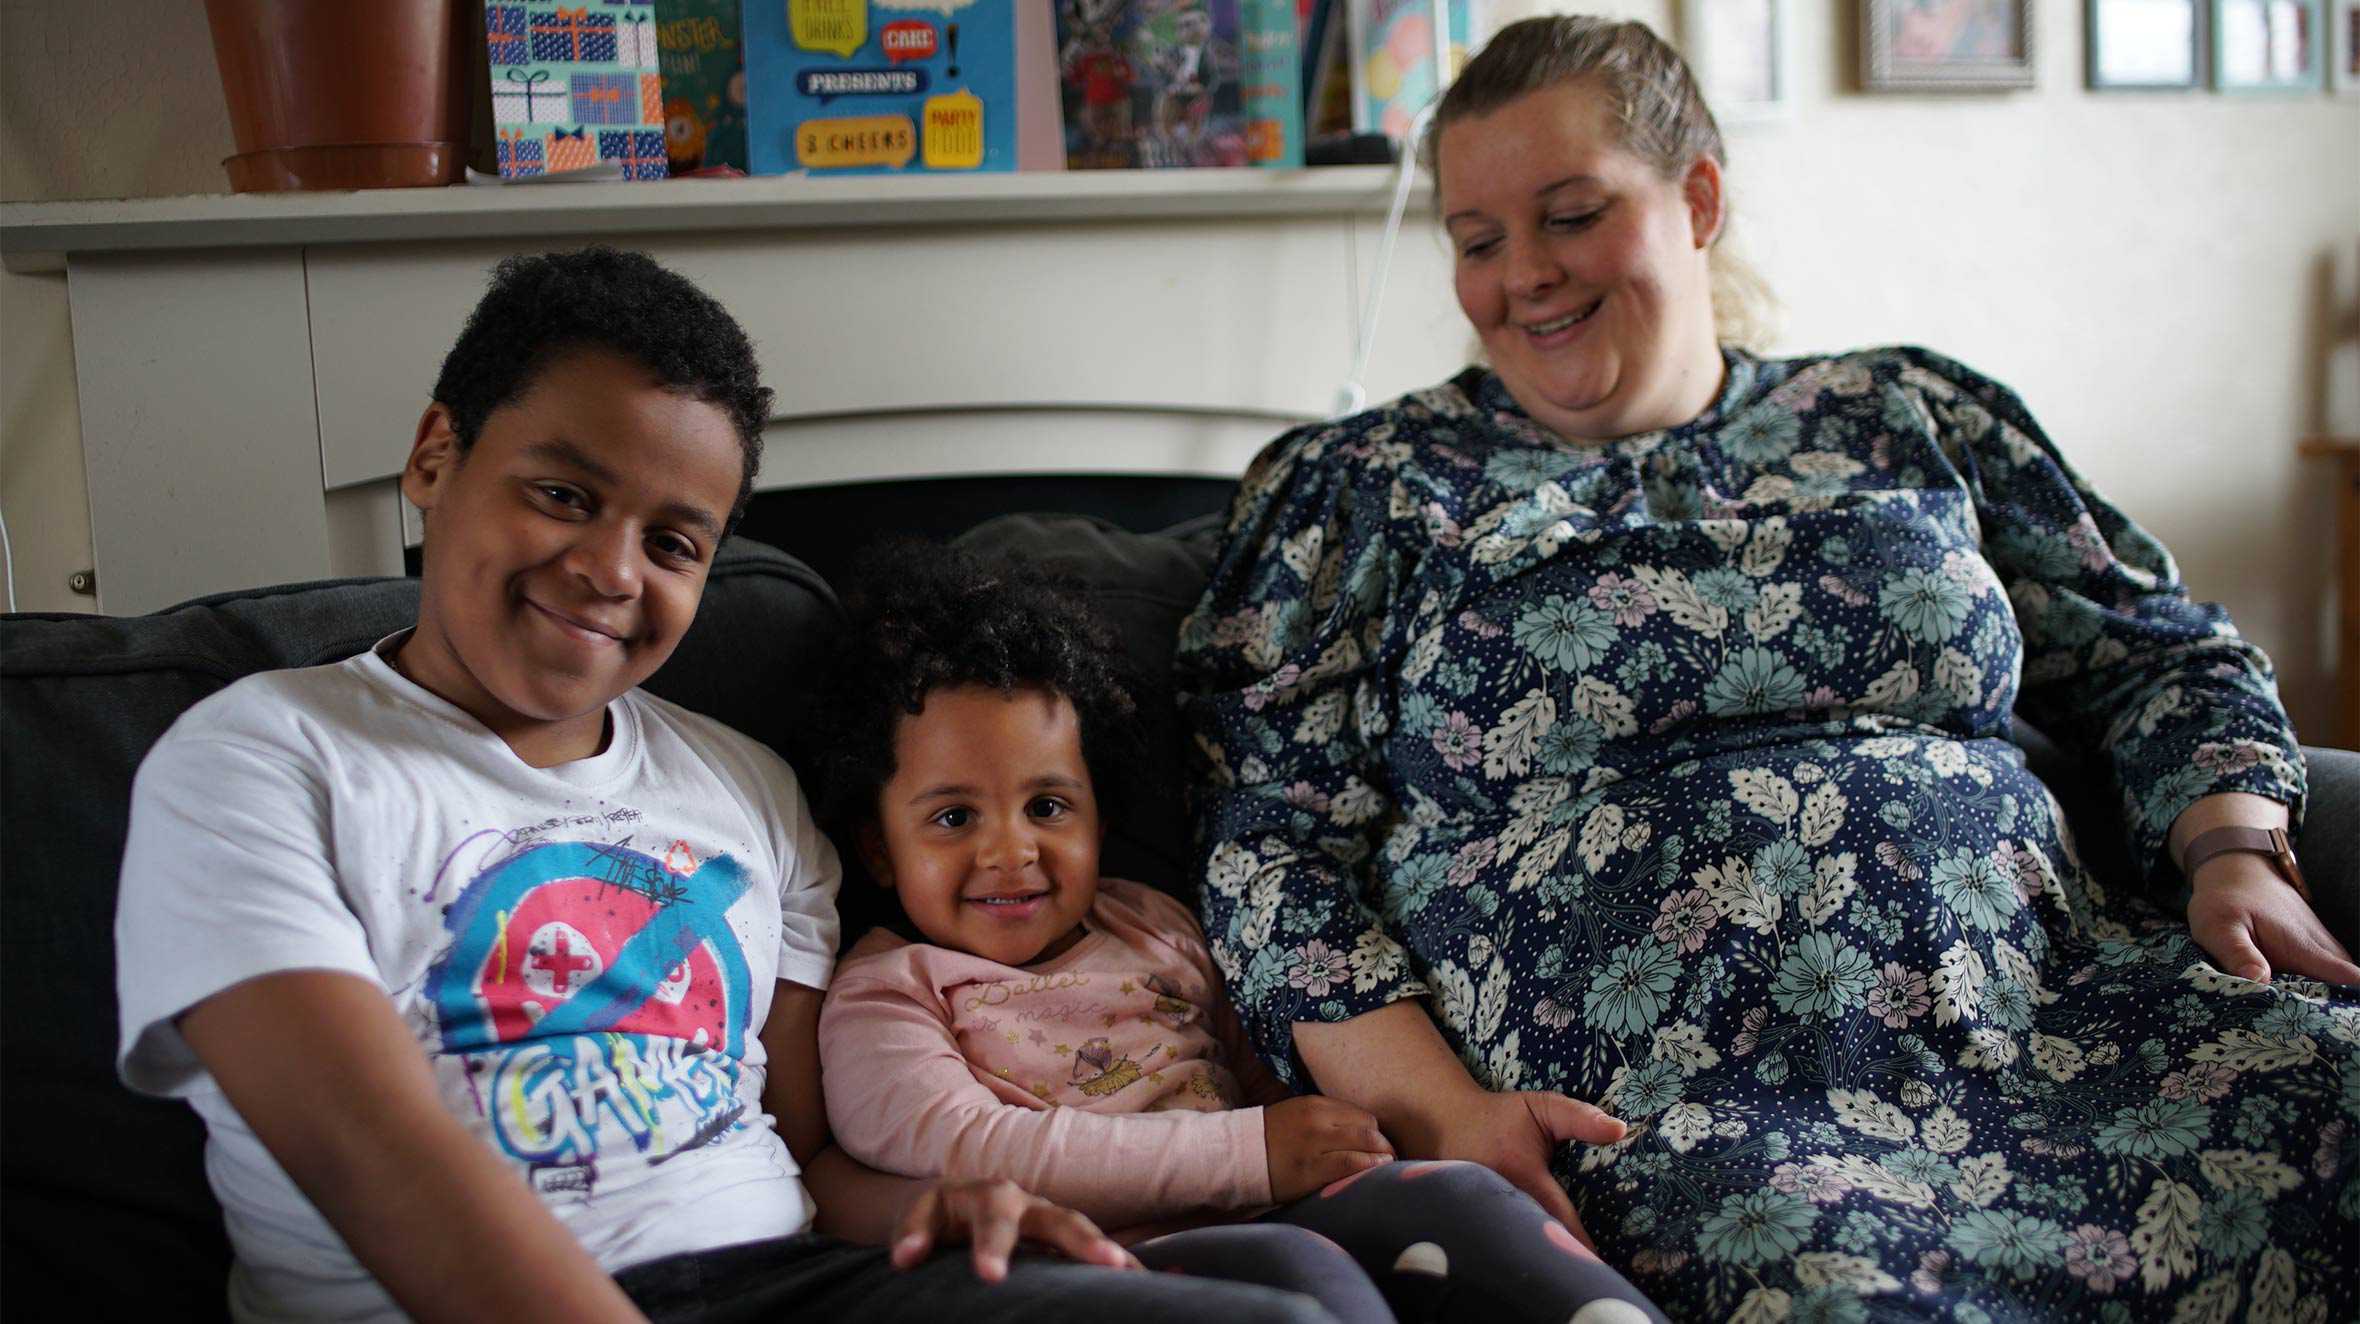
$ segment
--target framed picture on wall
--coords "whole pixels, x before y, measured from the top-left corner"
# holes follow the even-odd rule
[[[1965,91],[2031,88],[2035,83],[2032,0],[1862,0],[1863,85],[1870,91],[1958,90]]]
[[[2334,0],[2329,18],[2330,85],[2334,91],[2347,96],[2360,95],[2360,0]]]
[[[2322,14],[2320,0],[2214,0],[2212,46],[2214,87],[2223,92],[2310,91],[2318,86],[2322,62]]]
[[[1681,0],[1681,32],[1686,56],[1718,121],[1727,124],[1774,118],[1785,114],[1791,104],[1788,0]]]
[[[2086,0],[2087,85],[2096,90],[2168,90],[2200,88],[2204,78],[2202,0]]]

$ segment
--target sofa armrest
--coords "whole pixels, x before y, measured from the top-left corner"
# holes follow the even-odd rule
[[[2309,785],[2302,828],[2297,841],[2298,855],[2316,907],[2330,930],[2349,950],[2360,951],[2360,752],[2319,747],[2304,747]]]

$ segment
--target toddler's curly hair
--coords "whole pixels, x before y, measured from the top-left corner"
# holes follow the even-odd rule
[[[1063,696],[1077,713],[1082,752],[1105,823],[1127,802],[1125,768],[1140,757],[1136,699],[1112,631],[1092,612],[1078,587],[1018,562],[986,559],[943,545],[900,539],[861,557],[844,598],[850,629],[833,665],[826,715],[824,816],[841,825],[874,819],[881,790],[895,773],[894,742],[900,719],[919,713],[934,690],[976,684],[1007,694],[1031,689]]]

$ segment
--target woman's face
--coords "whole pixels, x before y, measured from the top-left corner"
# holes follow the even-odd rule
[[[1701,413],[1718,390],[1723,367],[1713,329],[1707,253],[1721,219],[1720,169],[1706,158],[1672,181],[1618,145],[1618,126],[1605,98],[1584,82],[1532,92],[1490,113],[1453,122],[1440,135],[1439,183],[1444,223],[1454,249],[1457,300],[1510,393],[1540,423],[1569,440],[1604,440],[1681,424]]]

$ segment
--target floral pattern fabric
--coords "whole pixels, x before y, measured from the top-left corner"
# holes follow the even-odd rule
[[[2286,975],[2267,987],[2220,974],[2159,900],[2174,882],[2163,843],[2173,818],[2201,795],[2245,790],[2300,807],[2302,766],[2264,659],[2216,608],[2189,602],[2163,549],[2080,482],[2009,391],[1936,354],[1898,349],[1773,362],[1730,352],[1720,397],[1688,426],[1579,448],[1547,434],[1486,371],[1275,442],[1248,473],[1206,596],[1181,631],[1179,674],[1199,741],[1205,930],[1257,1044],[1284,1076],[1305,1081],[1290,1030],[1420,996],[1477,1079],[1492,1089],[1548,1088],[1599,1102],[1634,1125],[1622,1143],[1561,1153],[1559,1173],[1605,1252],[1677,1318],[2353,1319],[2360,1296],[2360,993]],[[2138,877],[2099,879],[2084,869],[2054,801],[2005,736],[2012,711],[2112,768]]]

